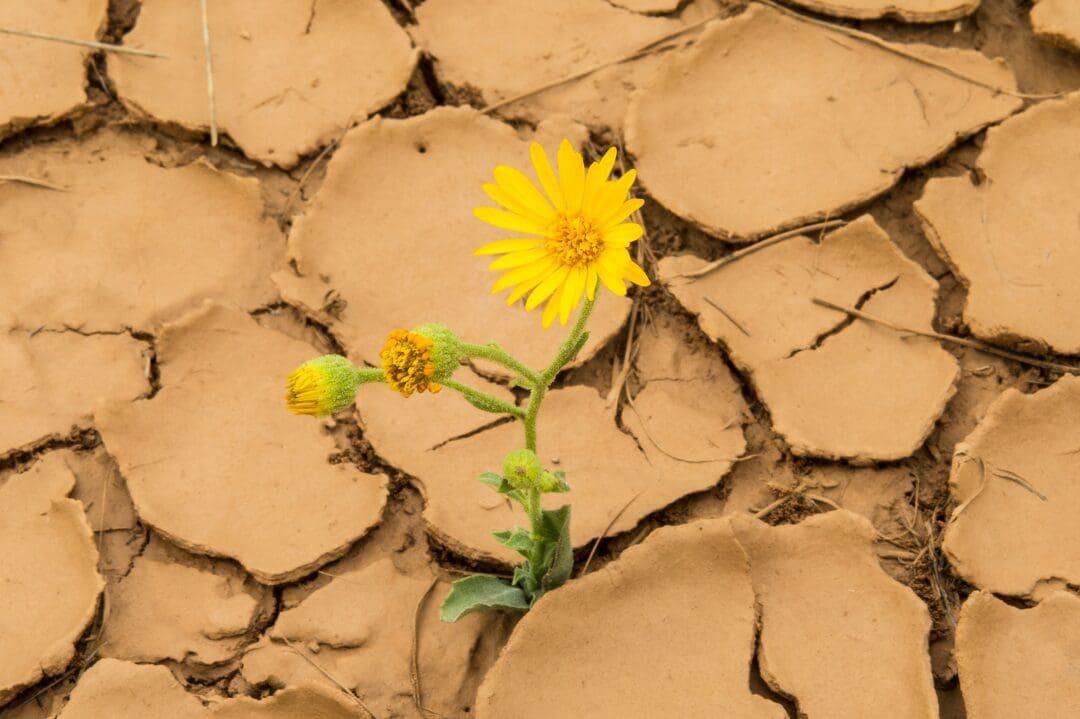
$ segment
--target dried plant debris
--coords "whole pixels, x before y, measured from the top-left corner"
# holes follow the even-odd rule
[[[3,34],[0,38],[0,57],[7,68],[0,94],[0,140],[30,125],[55,123],[86,105],[88,100],[85,90],[87,60],[94,50],[76,45],[52,42],[43,39]],[[9,2],[0,7],[0,27],[80,40],[94,40],[105,27],[107,19],[108,0],[86,0],[76,3],[59,0],[36,0],[32,2]]]
[[[1037,598],[1062,584],[1080,585],[1080,536],[1076,531],[1076,518],[1080,510],[1080,485],[1075,481],[1080,469],[1080,377],[1066,376],[1047,388],[1029,396],[1009,389],[992,405],[975,431],[956,447],[949,487],[956,504],[945,532],[944,550],[959,575],[979,588],[999,594]]]
[[[603,535],[629,531],[645,516],[687,495],[714,487],[746,449],[739,415],[743,405],[739,395],[725,391],[711,397],[711,404],[659,383],[638,402],[640,415],[624,418],[632,434],[621,432],[603,399],[592,388],[576,386],[550,391],[544,402],[544,421],[539,428],[539,453],[546,464],[565,471],[571,492],[544,496],[551,509],[568,503],[574,508],[572,540],[575,547],[582,547]],[[516,564],[517,555],[494,540],[489,528],[523,523],[525,518],[476,478],[492,468],[490,461],[522,446],[522,429],[516,422],[501,423],[479,431],[474,410],[457,397],[422,398],[403,404],[400,397],[370,396],[359,408],[366,436],[384,459],[420,480],[427,501],[423,515],[430,531],[445,546],[470,558]],[[677,437],[662,423],[685,409],[678,422],[697,423],[688,439]],[[428,424],[444,429],[439,443],[418,442],[415,428]],[[665,453],[659,447],[691,454],[683,460]],[[588,426],[588,433],[574,428]]]
[[[474,699],[464,689],[468,686],[470,668],[492,661],[505,634],[496,615],[474,615],[454,624],[441,623],[437,615],[438,604],[449,588],[429,575],[413,577],[401,574],[387,558],[356,570],[330,572],[332,579],[297,605],[283,610],[264,640],[250,649],[243,659],[243,675],[252,685],[279,688],[310,682],[343,687],[357,694],[376,717],[412,717],[430,713],[442,716],[464,716]],[[419,697],[424,713],[415,705]]]
[[[755,601],[747,558],[727,520],[710,520],[658,529],[642,544],[628,549],[619,559],[549,594],[523,618],[478,691],[476,716],[481,719],[550,717],[551,707],[559,707],[564,716],[587,716],[597,719],[632,716],[720,716],[735,719],[782,719],[788,715],[782,706],[750,692],[749,681],[755,634]],[[542,666],[543,682],[535,677]],[[658,681],[657,668],[662,667],[662,681]]]
[[[67,434],[72,425],[87,425],[97,399],[133,400],[150,392],[150,381],[146,374],[147,360],[144,356],[146,345],[127,334],[87,335],[69,331],[57,332],[10,329],[0,333],[0,426],[0,457],[9,454],[12,450],[39,443],[48,438]],[[7,236],[0,244],[0,255],[7,242]],[[5,293],[0,282],[0,294]]]
[[[674,212],[720,238],[743,241],[847,211],[892,188],[905,169],[929,162],[957,141],[1020,109],[1021,100],[983,86],[1016,90],[1009,67],[973,51],[921,46],[889,46],[976,79],[977,83],[849,36],[812,25],[760,5],[753,5],[739,16],[711,24],[691,48],[669,58],[645,89],[633,96],[626,124],[628,151],[635,156],[641,180],[652,196]]]
[[[333,439],[308,418],[288,415],[282,401],[284,376],[313,353],[309,345],[262,327],[241,311],[211,302],[164,327],[158,342],[162,389],[152,400],[106,404],[94,416],[107,449],[118,461],[140,518],[189,551],[235,558],[262,583],[277,583],[297,579],[338,556],[379,521],[386,495],[385,476],[366,474],[347,464],[331,464],[326,460],[337,449]]]
[[[529,143],[521,140],[512,127],[467,108],[443,108],[406,120],[373,119],[347,135],[330,161],[325,182],[296,223],[289,239],[290,254],[302,276],[286,271],[273,276],[285,298],[329,326],[355,360],[378,364],[378,353],[391,329],[410,329],[424,322],[445,322],[469,342],[497,341],[530,366],[545,365],[565,335],[560,330],[541,331],[539,317],[518,307],[508,312],[503,297],[489,294],[489,277],[483,270],[489,259],[472,255],[484,243],[504,237],[508,232],[488,227],[473,217],[473,208],[490,203],[480,185],[490,181],[491,168],[501,163],[526,165]],[[604,296],[590,319],[590,338],[578,360],[585,361],[618,331],[628,315],[630,300]],[[583,127],[556,123],[542,126],[535,137],[551,150],[565,133],[581,140]],[[418,211],[418,197],[426,198]]]
[[[142,665],[114,659],[102,659],[83,674],[71,696],[71,700],[57,719],[143,719],[148,716],[160,719],[294,719],[299,716],[308,719],[365,719],[368,715],[353,701],[339,690],[330,690],[318,685],[308,685],[283,690],[262,701],[242,697],[204,703],[194,694],[187,692],[166,667],[158,665]]]
[[[819,13],[846,18],[863,19],[894,18],[913,23],[929,23],[953,20],[973,14],[979,8],[980,0],[794,0],[795,4],[800,5]]]
[[[587,76],[522,98],[527,93],[577,74],[586,69],[625,57],[639,48],[683,28],[681,20],[645,17],[614,6],[605,0],[548,0],[540,4],[523,0],[429,0],[417,9],[418,27],[413,31],[418,43],[434,57],[438,77],[455,85],[476,87],[490,106],[521,97],[499,111],[509,116],[538,120],[562,113],[591,126],[621,128],[631,91],[648,80],[662,59],[656,54],[604,68]],[[507,42],[506,37],[530,38],[529,42]],[[649,0],[643,4],[662,5],[665,1]]]
[[[1054,592],[1031,609],[1016,608],[996,598],[990,592],[978,591],[971,594],[962,607],[956,637],[956,658],[967,717],[971,719],[1011,719],[1024,716],[1068,717],[1080,715],[1080,694],[1077,690],[1076,668],[1080,663],[1080,598],[1069,592]]]
[[[146,550],[134,560],[130,572],[108,587],[110,610],[99,655],[141,662],[155,662],[167,659],[206,665],[221,664],[233,658],[251,638],[257,618],[269,616],[273,603],[271,592],[248,577],[235,565],[190,556],[153,536]]]
[[[22,689],[63,672],[74,658],[76,642],[94,617],[104,582],[97,570],[98,553],[82,504],[67,496],[75,486],[75,478],[59,456],[54,453],[36,461],[27,471],[11,475],[0,482],[0,588],[0,685],[0,708]]]
[[[927,645],[931,621],[926,605],[911,591],[883,572],[873,548],[877,532],[867,520],[847,511],[834,511],[804,519],[800,524],[772,527],[744,515],[731,519],[736,536],[749,558],[752,580],[761,611],[758,662],[765,681],[779,693],[794,698],[800,716],[825,717],[885,716],[908,719],[929,719],[939,717]]]
[[[21,183],[0,183],[0,237],[0,326],[29,330],[74,328],[84,332],[114,332],[127,328],[150,333],[161,320],[173,318],[207,298],[221,299],[252,310],[278,299],[269,275],[284,263],[285,240],[275,223],[265,215],[258,181],[218,171],[202,161],[169,170],[148,161],[134,139],[108,131],[81,143],[64,141],[0,159],[0,172],[39,178],[64,189],[59,191]]]
[[[1074,52],[1080,52],[1080,5],[1072,0],[1037,0],[1030,14],[1032,27],[1036,36],[1045,41]]]
[[[1080,246],[1077,242],[1077,198],[1080,194],[1080,91],[1059,100],[1043,102],[989,130],[977,163],[976,175],[930,179],[915,206],[929,240],[968,289],[963,318],[975,335],[988,340],[1069,354],[1080,354],[1080,316],[1062,309],[1080,304],[1080,287],[1075,280],[1080,270]]]
[[[358,121],[386,105],[404,91],[416,65],[417,53],[384,4],[378,0],[277,0],[272,14],[239,0],[227,0],[209,5],[207,20],[213,64],[214,107],[217,130],[227,134],[250,157],[267,165],[290,167]],[[124,56],[109,61],[122,101],[132,110],[163,123],[201,132],[209,129],[211,119],[200,5],[182,0],[158,0],[143,6],[134,29],[126,37],[124,43],[163,52],[167,60]]]
[[[768,247],[695,279],[679,276],[702,268],[708,263],[689,255],[661,259],[657,270],[677,299],[696,316],[704,333],[725,347],[736,365],[747,373],[770,412],[773,426],[797,454],[866,462],[897,459],[908,456],[922,444],[954,391],[959,372],[955,358],[931,339],[903,336],[890,329],[848,318],[846,314],[814,304],[815,297],[851,307],[860,306],[869,313],[915,328],[931,329],[938,284],[919,266],[907,259],[868,215],[816,242],[802,235]]]

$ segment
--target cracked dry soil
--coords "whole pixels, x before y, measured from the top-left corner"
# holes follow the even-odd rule
[[[269,13],[241,0],[209,2],[219,146],[211,146],[201,19],[193,2],[155,0],[44,0],[0,6],[0,26],[164,52],[164,61],[0,34],[6,73],[0,99],[0,719],[179,717],[913,717],[1079,716],[1080,540],[1080,381],[1062,372],[874,324],[814,303],[821,298],[912,330],[985,340],[1057,365],[1078,364],[1074,278],[1080,267],[1080,31],[1065,1],[794,0],[782,6],[726,0],[288,0]],[[357,407],[323,423],[287,415],[279,397],[285,373],[306,357],[331,351],[369,362],[391,328],[444,319],[473,341],[497,340],[540,363],[562,337],[487,294],[488,274],[471,249],[496,237],[470,215],[494,164],[525,166],[530,140],[551,145],[566,136],[590,157],[620,145],[646,199],[640,257],[656,283],[624,300],[601,297],[589,345],[552,391],[539,433],[543,459],[567,471],[574,510],[575,578],[522,618],[477,614],[449,626],[436,617],[449,582],[469,571],[506,573],[513,558],[488,533],[521,520],[473,478],[517,445],[519,427],[480,416],[456,397],[362,392]],[[514,400],[505,375],[483,363],[461,369],[467,381]],[[815,220],[824,226],[743,252],[776,232]]]

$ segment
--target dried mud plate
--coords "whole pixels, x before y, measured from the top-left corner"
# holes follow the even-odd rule
[[[399,572],[389,559],[381,559],[358,570],[332,571],[333,579],[295,606],[284,609],[264,640],[245,653],[242,672],[251,684],[277,689],[309,682],[336,688],[326,673],[361,697],[367,707],[378,717],[423,717],[413,702],[413,636],[417,636],[417,660],[424,708],[444,716],[465,716],[471,707],[470,670],[492,660],[504,635],[498,615],[472,615],[450,625],[438,619],[438,605],[450,588],[445,582],[434,583],[432,575],[407,576]]]
[[[736,536],[749,558],[752,580],[761,611],[758,659],[763,678],[780,694],[794,698],[800,717],[890,717],[894,719],[937,719],[938,709],[927,646],[931,620],[925,604],[910,590],[888,576],[880,567],[873,547],[877,532],[867,520],[843,510],[813,516],[796,525],[772,527],[743,515],[731,520]]]
[[[868,313],[911,327],[930,331],[935,309],[937,284],[922,268],[906,258],[869,216],[863,216],[817,243],[801,235],[753,253],[696,279],[680,276],[703,268],[707,263],[691,255],[663,258],[657,272],[678,300],[697,317],[703,332],[726,348],[735,364],[749,375],[769,413],[774,427],[796,454],[867,462],[899,459],[911,455],[926,438],[955,390],[958,362],[932,339],[900,336],[898,332],[813,304],[816,297],[844,306],[858,306]]]
[[[44,41],[40,39],[4,34],[0,36],[0,62],[7,68],[0,90],[0,139],[34,124],[52,124],[88,103],[85,89],[87,60],[94,51],[88,48]],[[36,0],[32,2],[8,2],[0,6],[0,27],[87,40],[96,39],[107,23],[108,0],[85,0],[75,3],[59,0]]]
[[[386,105],[404,90],[418,59],[408,37],[380,0],[276,0],[272,14],[239,0],[209,3],[207,21],[213,58],[214,102],[218,130],[227,133],[248,156],[267,165],[294,166],[300,157],[317,149],[355,122]],[[210,125],[202,21],[199,5],[185,0],[157,0],[143,4],[135,27],[125,38],[125,44],[147,48],[169,56],[162,60],[121,55],[110,59],[110,68],[122,101],[132,110],[164,123],[203,133]]]
[[[88,139],[45,144],[0,160],[0,174],[12,173],[47,181],[65,191],[12,183],[0,184],[0,237],[0,327],[15,327],[31,331],[40,328],[74,328],[84,332],[116,332],[127,328],[150,333],[159,322],[175,317],[208,297],[255,309],[278,299],[268,276],[283,264],[285,244],[282,234],[265,212],[258,181],[218,171],[202,161],[168,170],[148,160],[134,138],[106,130]]]
[[[957,505],[946,528],[943,547],[957,574],[981,589],[1012,596],[1042,596],[1048,589],[1065,584],[1080,585],[1080,536],[1076,531],[1076,518],[1080,512],[1080,401],[1080,377],[1066,376],[1047,388],[1029,396],[1009,389],[992,405],[975,431],[956,447],[950,480],[950,491]]]
[[[519,624],[477,693],[477,719],[548,717],[554,706],[565,716],[587,716],[596,719],[632,716],[720,716],[732,719],[782,719],[788,715],[783,707],[749,691],[750,666],[754,651],[755,603],[746,556],[727,520],[710,520],[656,530],[643,544],[629,548],[617,560],[543,597]],[[663,681],[657,681],[657,668],[662,668]]]
[[[976,591],[968,597],[961,609],[956,634],[956,660],[968,719],[1014,719],[1018,717],[1065,717],[1080,716],[1080,694],[1077,690],[1076,672],[1080,662],[1080,599],[1070,592],[1055,592],[1031,609],[1017,608],[997,599],[990,592]]]
[[[98,553],[81,502],[66,497],[76,484],[74,476],[56,453],[39,460],[27,471],[0,479],[0,585],[0,696],[0,708],[22,689],[64,671],[75,655],[75,644],[95,615],[104,582],[97,571]]]
[[[1045,41],[1074,52],[1080,52],[1080,5],[1073,0],[1037,0],[1030,14],[1032,26],[1036,36]]]
[[[314,354],[312,346],[260,326],[243,311],[208,302],[203,307],[164,327],[157,344],[162,388],[153,399],[132,403],[111,403],[100,406],[94,417],[108,451],[116,457],[140,518],[189,551],[235,558],[262,583],[293,581],[340,555],[379,521],[386,496],[385,476],[365,474],[348,464],[328,463],[337,446],[319,423],[289,414],[282,399],[286,374]]]
[[[718,237],[740,242],[828,216],[835,217],[892,188],[905,169],[927,163],[963,138],[1021,108],[1020,100],[955,77],[943,71],[836,32],[819,28],[757,4],[736,17],[712,23],[689,50],[670,56],[648,85],[633,96],[626,124],[627,150],[635,156],[642,183],[653,197],[679,215]],[[896,47],[994,86],[1016,90],[1012,74],[1003,62],[989,60],[977,52],[913,45]]]
[[[366,714],[340,690],[332,691],[317,685],[286,689],[260,702],[245,696],[206,704],[179,684],[167,668],[159,665],[141,665],[113,659],[103,659],[95,664],[81,676],[69,702],[57,719],[144,719],[149,716],[158,719],[297,719],[366,719]]]
[[[1079,91],[1059,100],[1043,102],[989,130],[977,163],[977,179],[966,176],[931,179],[914,206],[929,240],[968,289],[963,318],[975,335],[992,341],[1029,345],[1065,354],[1080,354],[1080,315],[1062,310],[1080,305],[1080,241],[1080,95]]]

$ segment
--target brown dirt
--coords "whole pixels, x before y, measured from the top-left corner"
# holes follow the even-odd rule
[[[1075,291],[1077,124],[1068,120],[1077,99],[1021,101],[759,5],[709,0],[579,0],[554,3],[303,1],[273,19],[249,15],[240,2],[210,3],[220,145],[211,148],[200,21],[191,4],[113,0],[74,13],[52,1],[0,12],[0,25],[166,51],[162,62],[0,34],[0,55],[12,69],[0,95],[0,552],[0,603],[0,719],[112,717],[507,717],[557,705],[566,716],[960,716],[1073,715],[1062,678],[1077,661],[1075,536],[1076,380],[970,349],[896,333],[808,303],[816,294],[914,328],[985,338],[1075,365],[1075,327],[1067,300]],[[280,401],[282,376],[303,358],[333,350],[370,362],[389,329],[441,318],[474,342],[497,339],[539,363],[562,336],[486,294],[492,278],[470,249],[489,238],[470,214],[495,163],[526,166],[527,142],[568,136],[591,155],[624,139],[647,199],[642,257],[652,277],[726,257],[740,244],[811,218],[846,219],[848,227],[777,243],[690,283],[657,284],[622,303],[604,296],[583,361],[558,382],[541,429],[544,457],[564,468],[574,489],[576,577],[595,546],[589,572],[548,597],[523,620],[483,615],[450,627],[435,620],[446,582],[475,567],[505,573],[508,558],[487,532],[522,522],[472,479],[518,442],[520,428],[486,419],[448,393],[409,399],[366,391],[356,411],[322,423],[286,415]],[[1061,33],[1019,0],[988,0],[956,22],[904,24],[901,12],[967,13],[965,2],[813,0],[830,21],[896,43],[921,43],[914,53],[1027,94],[1080,91],[1080,56],[1037,38]],[[482,114],[482,109],[716,16],[733,18],[666,40],[653,52]],[[467,381],[513,397],[492,367],[476,366]],[[977,245],[988,237],[1006,243],[996,271]]]

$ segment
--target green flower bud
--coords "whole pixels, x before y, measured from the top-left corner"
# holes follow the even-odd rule
[[[288,407],[293,413],[319,416],[333,414],[352,404],[355,400],[358,385],[363,381],[370,381],[370,371],[359,370],[345,357],[338,355],[325,355],[303,363],[287,377],[285,398]]]
[[[508,483],[516,489],[530,489],[536,487],[543,472],[540,460],[534,452],[528,449],[519,449],[508,454],[504,460],[503,474]]]
[[[560,492],[566,491],[566,485],[560,478],[551,472],[544,470],[538,483],[538,487],[542,493]]]
[[[451,329],[441,323],[426,323],[414,329],[413,332],[427,338],[433,342],[430,359],[435,367],[434,381],[442,382],[453,376],[460,366],[463,355],[460,341]]]

